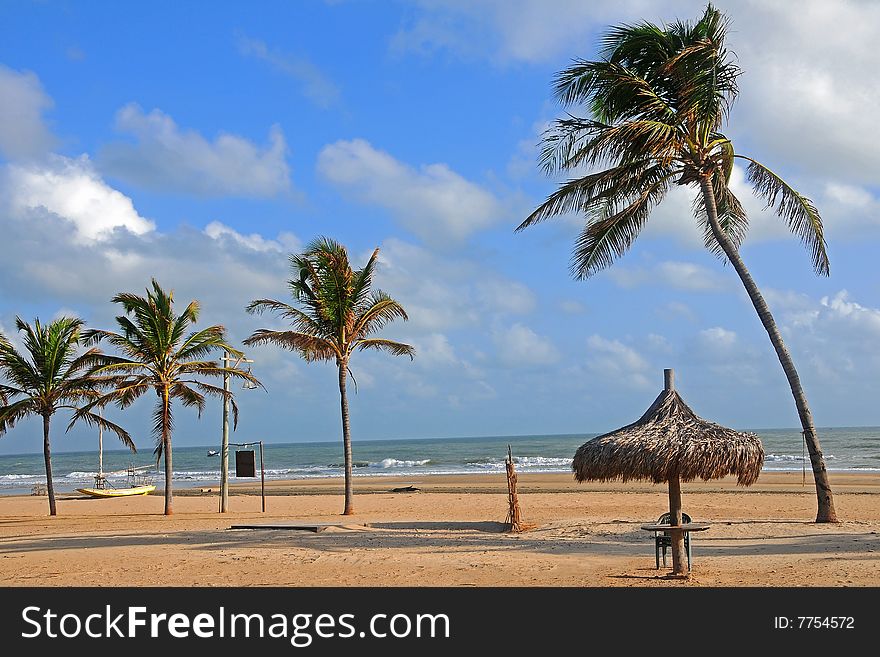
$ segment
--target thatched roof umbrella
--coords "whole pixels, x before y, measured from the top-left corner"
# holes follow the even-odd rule
[[[671,526],[681,526],[681,503],[680,482],[698,478],[706,480],[736,475],[738,485],[749,486],[756,481],[763,465],[764,453],[760,439],[756,434],[735,431],[703,419],[696,415],[675,390],[673,369],[665,369],[665,388],[640,419],[615,431],[601,435],[583,444],[576,452],[572,466],[577,481],[649,480],[655,483],[668,482]],[[686,574],[683,532],[672,531],[673,575]]]

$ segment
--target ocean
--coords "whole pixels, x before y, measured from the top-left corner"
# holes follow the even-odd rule
[[[549,435],[353,441],[354,476],[383,476],[402,475],[414,478],[434,474],[502,473],[509,444],[519,472],[569,473],[573,456],[579,445],[598,434]],[[343,476],[342,445],[340,441],[264,444],[264,466],[267,480]],[[817,429],[829,471],[880,472],[880,427],[835,427]],[[219,456],[208,456],[209,451],[219,450],[219,444],[196,447],[174,446],[173,458],[175,486],[206,486],[219,484]],[[764,471],[801,471],[804,466],[803,440],[798,429],[768,429],[754,431],[761,437],[765,451]],[[46,482],[42,453],[0,456],[0,494],[29,494],[34,485]],[[78,488],[91,486],[97,470],[97,449],[92,452],[52,452],[53,478],[57,493],[72,492]],[[124,486],[127,480],[126,469],[131,466],[145,468],[139,473],[151,475],[160,489],[164,482],[163,464],[157,468],[150,449],[134,455],[125,450],[106,450],[104,454],[104,468],[115,485]],[[230,483],[255,480],[235,477],[235,448],[230,448]],[[257,471],[259,477],[259,450],[255,444]],[[811,476],[807,454],[807,477]]]

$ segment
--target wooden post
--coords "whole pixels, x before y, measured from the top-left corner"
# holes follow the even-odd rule
[[[261,488],[262,508],[262,512],[265,512],[266,508],[265,497],[265,479],[264,468],[263,445],[263,440],[259,441],[260,451],[261,478]]]
[[[508,487],[509,508],[506,520],[505,521],[508,526],[508,531],[513,532],[522,532],[521,518],[516,487],[517,477],[515,470],[511,449],[509,444],[508,449],[508,457],[506,461],[506,468]]]
[[[228,512],[228,466],[229,444],[229,403],[228,394],[230,391],[230,380],[228,372],[223,372],[223,388],[227,395],[224,395],[222,405],[221,446],[221,453],[220,508],[220,512],[224,513]],[[230,354],[226,350],[222,359],[224,368],[229,368]]]
[[[684,545],[684,532],[680,531],[671,531],[671,546],[673,565],[673,575],[686,577],[688,576],[687,557]],[[681,500],[680,481],[677,472],[669,481],[669,502],[670,526],[674,527],[681,526],[682,522]]]
[[[674,370],[670,368],[671,369],[664,369],[664,389],[668,391],[674,390]]]

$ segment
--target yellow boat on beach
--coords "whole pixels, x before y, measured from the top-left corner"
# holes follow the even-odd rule
[[[102,498],[106,498],[121,497],[137,495],[146,495],[154,491],[156,487],[155,485],[143,485],[139,486],[133,486],[125,488],[81,488],[76,490],[91,497]]]
[[[94,488],[78,488],[76,491],[95,498],[110,498],[140,495],[146,495],[154,491],[156,486],[151,483],[151,478],[139,472],[155,466],[141,466],[137,467],[130,465],[125,472],[128,478],[129,486],[120,488],[113,487],[108,481],[108,474],[121,474],[122,470],[118,473],[104,473],[103,468],[103,427],[99,424],[98,459],[98,473],[94,476]]]

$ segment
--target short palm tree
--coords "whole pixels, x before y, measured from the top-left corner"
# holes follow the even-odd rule
[[[111,300],[121,305],[126,314],[115,317],[120,332],[89,330],[83,335],[88,342],[106,341],[122,355],[102,355],[94,372],[102,385],[113,389],[90,403],[83,412],[115,402],[120,409],[126,408],[147,391],[153,390],[158,398],[154,409],[152,431],[156,446],[154,451],[157,461],[164,456],[165,478],[165,515],[173,514],[172,475],[172,437],[173,423],[172,402],[176,400],[186,407],[195,407],[200,417],[205,405],[205,394],[227,400],[232,404],[234,423],[238,423],[238,410],[232,393],[194,377],[222,377],[226,375],[260,385],[252,373],[220,366],[218,362],[204,359],[214,350],[224,350],[236,356],[243,354],[226,343],[225,328],[219,324],[195,332],[189,329],[198,321],[199,307],[198,301],[191,301],[179,316],[173,309],[173,292],[165,292],[154,278],[145,297],[123,292],[118,294]]]
[[[817,522],[835,522],[837,518],[822,452],[807,400],[793,362],[767,304],[738,253],[750,221],[728,184],[736,157],[748,162],[747,177],[754,189],[809,249],[816,273],[827,276],[829,269],[821,218],[813,203],[763,164],[735,152],[732,141],[720,131],[737,94],[737,78],[741,72],[725,48],[727,19],[710,4],[696,23],[676,22],[662,27],[647,22],[614,27],[604,36],[602,58],[597,61],[578,60],[555,76],[555,97],[564,105],[586,108],[592,118],[569,115],[556,121],[544,135],[541,162],[546,173],[576,171],[576,176],[566,181],[517,227],[518,231],[556,215],[575,212],[585,215],[586,224],[574,247],[572,274],[582,280],[611,265],[631,247],[652,211],[675,184],[699,188],[694,207],[696,219],[703,230],[706,247],[734,266],[776,351],[794,398],[812,464],[818,501]]]
[[[352,269],[345,246],[322,236],[311,243],[303,254],[289,257],[293,277],[288,283],[292,297],[301,308],[270,299],[255,300],[246,307],[249,313],[261,313],[269,309],[292,323],[292,330],[282,331],[259,329],[243,342],[247,345],[272,344],[297,352],[307,361],[335,361],[338,369],[338,381],[340,393],[344,451],[345,493],[344,515],[353,514],[352,463],[349,409],[346,388],[350,359],[356,350],[374,349],[388,352],[395,356],[408,355],[412,359],[415,350],[411,345],[371,336],[396,318],[409,319],[402,306],[382,291],[371,291],[371,284],[379,250],[375,249],[365,266],[357,271]]]
[[[8,382],[0,387],[0,436],[27,416],[41,416],[43,425],[43,448],[50,515],[57,515],[50,449],[50,423],[55,412],[64,408],[78,411],[68,428],[79,418],[113,431],[126,446],[137,451],[128,433],[117,425],[96,414],[80,410],[99,394],[96,380],[88,375],[100,354],[99,350],[94,348],[78,354],[83,323],[79,318],[62,317],[44,326],[37,318],[32,326],[17,317],[15,325],[22,336],[25,352],[19,352],[5,335],[0,334],[0,371]]]

